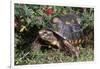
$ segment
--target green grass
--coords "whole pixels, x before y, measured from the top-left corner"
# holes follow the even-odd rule
[[[34,52],[29,52],[26,56],[25,53],[21,52],[20,53],[16,52],[15,53],[15,65],[22,65],[37,64],[45,64],[56,63],[60,63],[75,62],[89,61],[93,61],[94,59],[94,53],[93,48],[87,47],[89,48],[81,48],[80,51],[81,49],[80,56],[76,59],[72,56],[73,57],[67,56],[66,56],[62,53],[65,53],[55,49],[53,50],[47,50],[43,52],[42,51]]]

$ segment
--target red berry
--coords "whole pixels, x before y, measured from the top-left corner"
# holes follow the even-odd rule
[[[55,11],[51,8],[48,8],[46,11],[47,16],[48,15],[52,15],[54,12]]]

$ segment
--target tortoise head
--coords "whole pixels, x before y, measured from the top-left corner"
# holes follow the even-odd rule
[[[41,39],[46,41],[53,45],[56,45],[56,42],[58,42],[57,39],[51,31],[44,29],[43,29],[39,31],[39,35]]]

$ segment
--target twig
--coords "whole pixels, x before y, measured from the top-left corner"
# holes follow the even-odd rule
[[[31,51],[27,52],[26,55],[25,53],[23,57],[18,60],[21,60],[27,56],[30,52]]]

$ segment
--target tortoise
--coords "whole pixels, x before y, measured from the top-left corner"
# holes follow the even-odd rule
[[[39,31],[39,39],[43,41],[45,43],[52,45],[52,47],[55,47],[66,52],[64,53],[71,56],[74,55],[76,57],[78,57],[80,53],[80,50],[79,45],[82,44],[84,45],[85,44],[88,42],[89,42],[89,40],[88,36],[87,36],[85,31],[87,30],[87,26],[86,28],[82,28],[82,27],[79,20],[81,20],[76,16],[78,15],[72,14],[67,14],[69,15],[62,16],[60,17],[56,16],[51,19],[51,23],[47,23],[51,25],[50,27],[44,28]],[[56,27],[56,31],[55,29],[54,27]],[[88,31],[87,33],[89,33]]]

